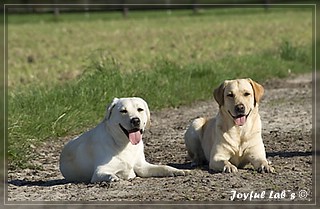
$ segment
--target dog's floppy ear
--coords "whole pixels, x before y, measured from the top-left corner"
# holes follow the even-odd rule
[[[150,111],[148,105],[144,100],[143,102],[144,104],[147,117],[146,128],[149,128],[151,126],[151,122]]]
[[[214,89],[214,90],[213,94],[215,99],[219,105],[219,106],[223,106],[224,102],[224,91],[227,81],[224,81],[218,88]]]
[[[255,104],[260,102],[261,99],[264,93],[264,89],[262,85],[261,85],[249,78],[248,79],[248,80],[252,86],[254,93]]]
[[[112,102],[107,106],[107,111],[105,119],[107,120],[111,117],[112,111],[115,106],[119,100],[118,98],[114,98]]]

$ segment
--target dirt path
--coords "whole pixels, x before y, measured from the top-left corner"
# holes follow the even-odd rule
[[[120,201],[206,201],[201,203],[214,203],[218,200],[229,202],[234,190],[239,196],[245,192],[253,192],[261,195],[265,193],[265,197],[255,200],[270,201],[276,201],[281,200],[288,201],[292,198],[297,201],[312,201],[312,195],[312,114],[312,74],[306,74],[300,76],[283,80],[273,80],[265,83],[265,95],[260,106],[260,112],[263,124],[263,136],[268,158],[276,170],[276,174],[261,174],[254,171],[250,168],[244,169],[235,174],[209,174],[207,167],[192,170],[191,175],[183,177],[155,178],[137,178],[131,181],[122,181],[109,184],[105,183],[97,184],[74,184],[65,182],[59,171],[58,166],[59,153],[64,145],[70,138],[60,139],[56,141],[48,142],[38,149],[40,155],[38,159],[34,159],[33,163],[43,165],[43,170],[8,170],[8,203],[20,203],[20,201],[104,201],[109,200]],[[214,116],[217,111],[217,106],[213,99],[200,102],[174,109],[166,109],[159,112],[151,112],[152,125],[150,130],[144,136],[146,160],[153,163],[172,164],[179,168],[189,169],[190,161],[186,158],[187,154],[183,140],[183,135],[190,121],[197,116]]]

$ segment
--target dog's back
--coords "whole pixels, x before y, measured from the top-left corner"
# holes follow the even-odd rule
[[[189,127],[186,132],[184,138],[188,153],[188,154],[191,159],[193,165],[196,166],[196,165],[200,165],[208,161],[209,157],[206,157],[205,153],[202,147],[202,140],[207,120],[208,119],[204,118],[201,117],[194,120]]]
[[[98,133],[104,132],[103,124],[100,124],[93,129],[75,138],[67,143],[64,147],[61,153],[60,158],[60,170],[63,176],[69,181],[91,182],[90,181],[94,171],[94,160],[95,156],[94,156],[97,152],[97,150],[93,150],[92,143],[88,143],[90,139],[98,139],[94,136]]]

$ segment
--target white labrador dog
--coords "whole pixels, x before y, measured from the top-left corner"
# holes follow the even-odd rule
[[[138,176],[142,177],[163,176],[170,176],[185,175],[185,171],[164,165],[154,165],[146,162],[144,152],[142,137],[145,130],[150,124],[150,112],[147,104],[142,98],[133,97],[131,98],[117,98],[113,99],[112,103],[108,106],[106,115],[103,121],[94,128],[67,143],[63,149],[60,158],[60,171],[67,180],[77,182],[99,182],[104,181],[108,182],[123,179],[130,179]]]
[[[264,92],[264,88],[261,85],[250,79],[239,79],[235,80],[225,80],[218,88],[214,90],[214,97],[219,105],[219,111],[216,117],[210,119],[202,118],[198,118],[194,120],[185,133],[185,142],[189,155],[192,159],[193,165],[201,164],[204,162],[209,162],[209,168],[215,171],[232,172],[237,172],[237,167],[241,168],[250,162],[258,171],[265,172],[274,172],[274,170],[269,164],[266,158],[265,148],[261,136],[261,122],[258,110],[259,102]]]

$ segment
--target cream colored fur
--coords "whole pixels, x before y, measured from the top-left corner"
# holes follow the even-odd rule
[[[131,179],[137,176],[143,177],[162,176],[168,176],[185,175],[184,171],[165,165],[154,165],[146,162],[144,152],[143,141],[138,138],[143,136],[138,133],[143,133],[150,124],[150,113],[147,103],[141,98],[131,97],[133,98],[115,98],[108,107],[106,116],[103,121],[94,128],[77,137],[66,144],[62,151],[60,158],[60,171],[67,180],[77,182],[99,182],[104,181],[108,182],[123,179]],[[132,144],[127,135],[120,125],[127,130],[141,130],[135,133],[137,135]]]
[[[250,163],[258,170],[262,172],[274,172],[274,168],[270,166],[266,158],[266,154],[261,135],[261,121],[258,109],[260,100],[264,92],[264,88],[259,84],[249,79],[239,79],[235,80],[225,80],[218,88],[214,90],[214,97],[219,105],[219,111],[216,117],[208,119],[204,118],[199,118],[194,120],[185,133],[185,142],[188,152],[194,165],[208,162],[211,170],[221,172],[237,172],[238,169]]]

